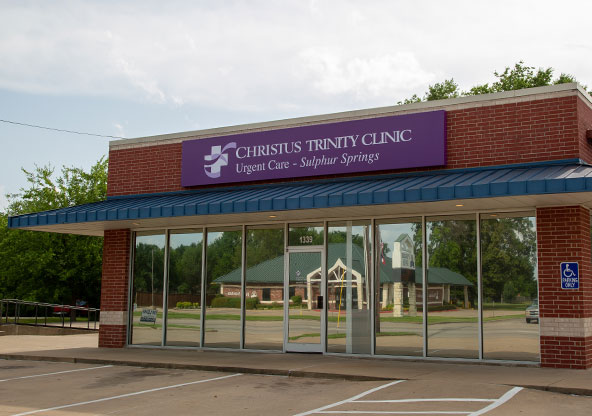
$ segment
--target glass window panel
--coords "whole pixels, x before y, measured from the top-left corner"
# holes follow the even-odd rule
[[[371,265],[371,227],[369,221],[346,221],[328,223],[327,274],[327,297],[328,323],[327,348],[329,352],[371,354],[371,325],[369,272]]]
[[[207,270],[206,291],[205,336],[204,341],[206,347],[240,348],[240,342],[241,324],[240,320],[241,312],[241,295],[240,291],[242,244],[242,230],[236,228],[229,229],[208,230],[207,236],[206,263]]]
[[[200,347],[201,290],[202,246],[202,232],[197,230],[177,230],[171,232],[169,238],[169,270],[167,304],[167,328],[166,345]]]
[[[248,227],[246,236],[247,240],[246,259],[247,265],[246,276],[245,347],[250,349],[279,350],[283,349],[283,325],[284,313],[283,309],[284,277],[284,228],[262,228]],[[237,286],[240,291],[240,279]]]
[[[479,358],[478,319],[479,315],[477,301],[478,297],[477,274],[476,223],[474,215],[427,218],[428,285],[427,289],[428,317],[428,356],[444,357]]]
[[[164,232],[154,232],[150,233],[136,233],[135,244],[133,270],[132,299],[133,303],[133,315],[131,333],[131,344],[162,345],[163,294],[164,266],[165,236]]]
[[[536,227],[533,213],[505,214],[481,214],[481,242],[483,289],[483,351],[485,359],[539,361],[539,339],[538,290],[536,268]]]
[[[324,245],[324,228],[322,224],[318,223],[314,223],[312,224],[291,224],[289,227],[289,240],[288,244],[291,246],[307,246]]]
[[[375,297],[376,305],[375,309],[376,341],[375,346],[376,354],[383,354],[405,356],[423,356],[422,257],[422,232],[421,219],[386,220],[377,224],[377,228],[376,293]]]

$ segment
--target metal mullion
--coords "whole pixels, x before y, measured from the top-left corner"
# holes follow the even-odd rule
[[[284,340],[282,350],[285,353],[287,350],[287,344],[289,340],[288,334],[289,328],[289,301],[290,303],[289,294],[289,262],[288,241],[288,235],[289,229],[287,221],[284,225],[284,317],[283,328]]]
[[[164,254],[165,262],[164,260],[163,281],[163,314],[162,337],[161,346],[165,347],[166,343],[166,339],[168,322],[168,289],[170,252],[169,250],[170,240],[170,232],[169,229],[165,230],[165,247]]]
[[[423,356],[424,358],[428,356],[428,303],[427,301],[428,293],[427,289],[428,279],[427,275],[428,271],[427,246],[427,237],[426,216],[422,215],[421,219],[422,229],[422,297],[423,309],[422,313],[423,317]]]
[[[126,339],[128,345],[131,345],[133,341],[133,321],[134,307],[133,296],[134,274],[134,267],[133,267],[135,255],[135,246],[136,232],[130,232],[130,242],[129,251],[130,255],[128,265],[128,312],[127,323],[128,321]],[[47,316],[44,323],[47,324]],[[47,314],[47,307],[46,310],[46,316]]]
[[[328,244],[328,223],[325,219],[323,223],[324,231],[324,237],[323,248],[321,252],[321,292],[323,295],[323,309],[321,312],[321,349],[323,354],[327,353],[327,319],[328,307],[327,284],[327,266]]]
[[[202,233],[202,252],[201,285],[201,298],[200,331],[200,347],[204,348],[205,336],[205,332],[206,294],[206,285],[207,263],[207,252],[206,248],[207,244],[207,227],[204,227]]]
[[[377,274],[375,269],[377,264],[375,257],[377,253],[376,249],[377,243],[376,221],[372,217],[370,228],[371,226],[372,239],[370,261],[371,263],[369,268],[370,276],[368,279],[368,289],[370,292],[370,304],[369,306],[370,310],[371,340],[370,338],[371,346],[370,355],[375,355],[376,339],[376,324],[375,322],[376,318],[375,314],[376,308],[376,296],[375,289],[376,283],[375,279]]]
[[[246,288],[246,225],[242,225],[241,258],[241,294],[240,329],[240,335],[239,348],[244,350],[245,346],[245,331],[246,309],[246,300],[245,296]]]
[[[481,229],[480,214],[478,211],[476,214],[476,227],[477,249],[477,272],[478,294],[478,338],[479,354],[478,356],[480,360],[483,360],[483,313],[482,294],[483,290],[482,277],[482,267],[481,244]]]

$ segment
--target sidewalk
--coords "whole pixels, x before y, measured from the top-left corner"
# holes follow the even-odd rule
[[[187,369],[303,377],[334,378],[353,380],[445,380],[449,383],[456,382],[493,384],[524,387],[563,393],[592,396],[592,370],[576,370],[481,364],[464,364],[456,362],[432,362],[388,359],[327,356],[316,354],[236,352],[223,351],[143,348],[97,349],[97,333],[87,335],[53,336],[0,336],[0,359],[54,361],[79,363],[125,365],[146,367]]]

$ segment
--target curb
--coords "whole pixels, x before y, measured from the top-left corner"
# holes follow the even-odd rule
[[[0,354],[0,359],[11,360],[36,361],[56,362],[88,364],[113,365],[152,368],[178,369],[185,370],[208,371],[248,374],[306,378],[331,379],[335,379],[351,381],[386,381],[401,380],[397,378],[393,378],[359,375],[332,373],[326,373],[296,370],[284,370],[265,368],[258,368],[227,366],[195,364],[187,364],[163,362],[145,362],[125,360],[115,360],[88,358],[58,357],[11,354]]]

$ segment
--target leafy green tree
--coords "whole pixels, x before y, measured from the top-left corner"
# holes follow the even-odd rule
[[[498,79],[492,84],[487,83],[474,86],[467,91],[461,92],[458,85],[453,78],[428,86],[428,90],[421,99],[415,94],[409,98],[398,102],[398,104],[407,104],[416,102],[437,100],[465,96],[469,96],[536,87],[560,84],[566,83],[577,82],[575,77],[569,74],[561,73],[557,78],[553,79],[554,69],[550,67],[546,68],[537,68],[525,65],[523,61],[518,61],[513,68],[507,67],[502,72],[494,71],[494,76]]]
[[[175,248],[170,248],[169,277],[169,287],[170,293],[174,293],[198,295],[201,293],[201,273],[202,251],[202,242],[198,243],[192,243],[188,245],[181,245]]]
[[[101,158],[88,172],[75,167],[63,167],[60,176],[55,177],[52,166],[37,167],[32,171],[24,171],[29,187],[20,189],[20,193],[8,195],[9,204],[7,212],[0,213],[0,297],[57,303],[74,304],[77,299],[85,300],[92,306],[99,306],[102,254],[102,237],[93,237],[7,229],[7,216],[55,209],[102,200],[106,198],[107,172],[107,159]]]
[[[213,234],[208,234],[207,256],[207,261],[206,265],[207,271],[207,294],[217,294],[218,284],[211,283],[216,279],[229,273],[236,269],[241,267],[242,253],[242,232],[239,230],[235,231],[228,231],[222,232],[217,235]]]
[[[450,98],[455,98],[459,96],[460,92],[457,84],[452,77],[450,80],[445,80],[441,83],[437,83],[428,87],[428,91],[425,97],[426,101],[431,101]]]
[[[284,255],[284,233],[283,229],[273,228],[269,229],[249,229],[246,236],[247,256],[247,269],[265,261]]]
[[[536,233],[532,219],[528,217],[488,219],[481,221],[481,238],[483,293],[485,301],[507,301],[519,294],[531,298],[536,297],[537,285],[535,273],[536,257]],[[477,296],[476,230],[475,221],[469,220],[428,221],[428,250],[429,267],[444,267],[459,273],[474,284],[469,289],[470,302],[475,304]],[[414,224],[416,264],[422,264],[421,235],[421,226]],[[462,298],[462,288],[458,288],[456,295]]]
[[[429,85],[427,93],[421,98],[415,94],[411,97],[402,101],[398,102],[398,104],[407,104],[424,101],[431,101],[450,98],[455,98],[461,95],[458,85],[453,78],[439,83],[435,83],[434,85]]]
[[[537,291],[537,286],[535,274],[536,256],[536,234],[534,225],[531,218],[527,217],[491,219],[481,221],[481,239],[483,282],[483,295],[486,300],[502,301],[502,295],[505,302],[510,300],[519,294],[526,297],[536,297]]]

